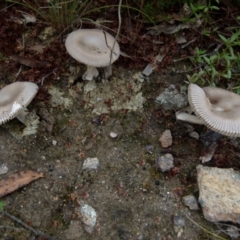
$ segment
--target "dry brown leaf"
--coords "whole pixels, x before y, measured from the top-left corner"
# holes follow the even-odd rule
[[[211,160],[215,152],[215,151],[218,146],[219,145],[215,142],[213,142],[210,146],[206,148],[202,156],[199,157],[201,158],[199,158],[202,163],[203,163],[207,162]]]
[[[0,197],[4,196],[22,187],[39,178],[43,177],[43,173],[36,172],[31,170],[26,170],[28,171],[22,171],[11,175],[7,178],[0,181]]]
[[[35,51],[39,53],[43,53],[44,52],[43,48],[44,50],[45,46],[41,44],[34,44],[36,45],[29,46],[28,49],[34,51]]]
[[[29,58],[16,55],[12,55],[14,56],[10,56],[10,60],[11,59],[21,64],[25,65],[29,67],[35,68],[39,68],[46,67],[49,63],[45,61],[39,61]]]

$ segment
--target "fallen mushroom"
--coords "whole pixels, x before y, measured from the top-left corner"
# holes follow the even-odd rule
[[[117,60],[120,54],[120,50],[119,45],[116,41],[115,38],[108,33],[102,30],[98,29],[81,29],[74,31],[67,36],[65,43],[66,48],[71,57],[72,57],[77,61],[87,65],[87,71],[82,75],[83,80],[91,80],[98,76],[99,72],[98,72],[97,68],[104,68],[104,76],[106,79],[112,75],[112,69],[111,64]]]
[[[190,114],[185,112],[184,109],[181,110],[176,113],[176,119],[186,121],[193,123],[206,125],[209,128],[214,131],[227,136],[238,137],[240,136],[240,96],[234,93],[220,88],[212,87],[207,87],[201,88],[195,84],[190,84],[188,88],[188,101],[190,105],[190,109],[194,112],[196,116]]]
[[[0,90],[0,125],[16,117],[23,123],[25,123],[25,117],[28,113],[26,108],[30,103],[36,94],[38,90],[38,86],[34,83],[30,82],[15,82],[6,86]]]

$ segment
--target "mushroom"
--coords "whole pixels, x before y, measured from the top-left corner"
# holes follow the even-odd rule
[[[26,108],[30,103],[36,94],[38,90],[38,86],[34,83],[30,82],[15,82],[6,86],[0,90],[0,125],[16,117],[23,123],[25,123],[25,117],[28,113]]]
[[[186,109],[183,109],[176,113],[176,118],[180,120],[187,121],[192,123],[203,124],[212,130],[227,136],[238,137],[240,136],[240,96],[234,93],[220,88],[212,87],[207,87],[201,88],[195,84],[190,84],[188,88],[188,100],[190,105],[190,109],[194,112],[196,116],[194,116],[185,112]]]
[[[104,67],[104,74],[106,79],[112,75],[112,71],[111,64],[117,60],[120,54],[120,50],[119,45],[116,41],[115,38],[108,33],[102,30],[98,29],[80,29],[75,31],[74,31],[67,36],[65,43],[66,48],[69,54],[77,61],[87,65],[87,71],[82,75],[83,80],[91,80],[95,77],[97,77],[99,73],[97,67]]]

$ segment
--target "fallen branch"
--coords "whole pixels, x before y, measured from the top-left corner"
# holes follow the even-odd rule
[[[0,213],[1,213],[24,227],[35,234],[35,236],[39,237],[43,237],[50,240],[57,240],[57,238],[50,236],[49,235],[37,230],[36,230],[32,227],[28,225],[18,218],[12,215],[5,211],[0,211]]]

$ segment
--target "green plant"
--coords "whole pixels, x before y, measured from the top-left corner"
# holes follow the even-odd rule
[[[95,25],[100,24],[100,25],[105,22],[104,20],[100,21],[94,21],[94,20],[86,17],[92,16],[94,12],[98,12],[106,9],[107,8],[117,7],[120,5],[109,5],[101,6],[100,4],[96,4],[93,0],[87,0],[83,1],[75,0],[50,0],[46,1],[38,0],[5,0],[8,2],[19,4],[31,10],[37,15],[47,24],[51,25],[55,28],[60,32],[64,32],[70,27],[76,26],[81,26],[82,22],[89,22],[95,24]],[[124,5],[120,4],[122,9],[127,9],[139,12],[142,15],[148,19],[148,21],[154,24],[153,20],[144,12],[140,9],[133,7],[129,5]]]
[[[219,37],[218,42],[221,42],[215,50],[210,53],[206,53],[206,50],[201,50],[196,48],[195,52],[195,56],[190,58],[193,63],[199,65],[199,71],[188,77],[191,82],[201,82],[203,85],[207,80],[210,84],[215,85],[220,79],[231,79],[234,75],[238,75],[240,67],[240,53],[233,49],[237,48],[235,47],[240,47],[240,30],[238,30],[228,38],[219,33],[218,36]]]
[[[4,207],[4,202],[2,201],[0,201],[0,211],[3,211]]]
[[[204,15],[208,15],[210,11],[215,10],[219,10],[219,8],[217,6],[213,5],[212,4],[209,0],[208,3],[203,5],[198,3],[196,4],[190,3],[190,7],[193,15],[197,18],[199,19],[204,13]],[[218,2],[220,1],[216,0],[216,3],[220,3]]]
[[[66,29],[73,24],[77,22],[76,21],[82,17],[92,1],[87,0],[80,2],[82,1],[74,0],[48,0],[50,1],[32,0],[34,1],[28,0],[23,1],[15,0],[7,0],[7,2],[9,2],[19,4],[31,10],[42,19],[45,23],[53,25],[57,30],[62,31]]]

